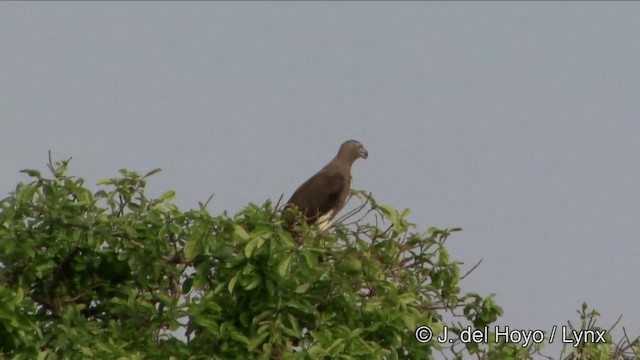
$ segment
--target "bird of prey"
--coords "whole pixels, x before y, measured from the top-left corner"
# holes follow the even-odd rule
[[[361,143],[355,140],[349,140],[342,143],[336,156],[318,172],[297,188],[287,203],[286,207],[296,207],[304,216],[308,225],[315,225],[319,231],[324,231],[329,228],[334,217],[345,205],[350,195],[351,175],[351,168],[355,160],[359,158],[367,159],[368,155],[367,151]]]

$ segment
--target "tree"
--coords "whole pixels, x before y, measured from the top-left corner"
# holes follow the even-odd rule
[[[144,175],[121,169],[119,177],[99,181],[99,191],[88,190],[83,179],[67,175],[69,160],[49,164],[50,178],[35,170],[23,170],[33,180],[19,184],[10,196],[0,201],[0,349],[5,359],[319,359],[428,359],[440,351],[458,359],[470,354],[485,359],[524,359],[540,351],[541,345],[500,342],[464,343],[459,335],[466,329],[482,329],[494,323],[503,312],[491,297],[472,293],[461,294],[461,263],[451,260],[444,244],[458,229],[429,228],[426,232],[414,232],[415,226],[406,220],[409,210],[399,211],[361,192],[354,192],[361,205],[338,222],[332,232],[320,233],[303,225],[301,236],[294,236],[282,226],[281,216],[284,209],[268,200],[262,205],[251,204],[234,216],[224,213],[213,217],[202,202],[196,210],[182,211],[171,202],[175,192],[168,191],[153,200],[145,195],[146,182],[159,168]],[[584,359],[637,358],[639,339],[612,344],[609,336],[607,344],[587,343],[567,355]],[[453,343],[423,342],[415,340],[429,331],[436,337],[446,329],[452,334]],[[598,314],[582,308],[582,329],[596,329],[592,320]]]

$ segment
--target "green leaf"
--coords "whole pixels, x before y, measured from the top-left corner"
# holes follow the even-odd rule
[[[234,326],[229,322],[225,322],[226,327],[226,331],[230,336],[232,339],[247,345],[249,344],[249,339],[244,335]]]
[[[296,293],[305,293],[311,286],[311,284],[309,283],[305,283],[295,287],[297,288],[293,291]]]
[[[284,230],[278,233],[280,239],[282,243],[290,246],[294,245],[294,243],[292,235],[288,231]]]
[[[404,324],[407,329],[413,329],[417,328],[415,316],[406,314],[402,316],[402,320]]]
[[[275,294],[275,285],[273,280],[267,279],[266,284],[267,291],[270,296],[274,296]]]
[[[248,350],[252,352],[260,345],[264,342],[265,339],[269,336],[269,332],[265,332],[254,337],[249,341],[248,346]]]
[[[259,243],[262,240],[264,243],[264,240],[258,237],[251,240],[245,245],[244,252],[246,258],[251,258],[255,249],[258,247]]]
[[[291,254],[290,254],[281,261],[278,266],[277,271],[278,275],[283,278],[285,277],[288,271],[290,263],[292,259],[293,255]]]
[[[84,355],[88,357],[93,357],[94,355],[93,351],[88,347],[81,347],[80,350],[80,352]]]
[[[348,258],[343,260],[338,264],[338,268],[342,271],[348,274],[356,274],[362,271],[362,265],[361,261],[355,258]]]
[[[247,291],[253,290],[254,289],[260,285],[262,281],[262,277],[258,276],[254,276],[256,277],[252,277],[250,282],[244,286],[244,289]]]
[[[18,199],[25,202],[30,203],[34,200],[33,199],[35,192],[40,188],[34,183],[26,186],[22,187],[18,195]]]
[[[143,177],[144,178],[150,177],[151,176],[162,171],[162,169],[160,168],[156,168],[146,173]]]
[[[184,248],[184,252],[185,258],[189,261],[193,260],[198,254],[199,250],[200,241],[196,239],[190,239],[186,244]]]
[[[31,169],[22,169],[24,170],[20,170],[20,172],[25,173],[29,176],[32,177],[41,178],[41,175],[39,171]]]
[[[389,205],[387,205],[379,204],[378,207],[385,216],[386,217],[390,219],[393,219],[395,215],[396,217],[397,211],[393,206]]]
[[[400,295],[398,298],[399,303],[403,304],[404,305],[408,305],[415,302],[416,300],[416,295],[413,293],[411,293],[407,292]]]
[[[77,193],[80,201],[86,204],[90,203],[93,201],[93,197],[92,193],[88,190],[87,189],[79,188]]]
[[[255,316],[252,321],[252,324],[255,325],[262,321],[263,320],[272,316],[273,316],[274,312],[273,310],[266,310],[261,313]],[[258,330],[258,333],[261,333],[261,330]]]
[[[97,185],[113,185],[115,184],[115,180],[113,179],[100,179],[97,181]]]
[[[232,294],[235,286],[239,278],[240,273],[236,273],[231,279],[228,284],[228,290],[230,294]]]
[[[336,339],[327,349],[327,354],[331,356],[335,356],[340,353],[344,351],[345,347],[344,339]]]
[[[328,344],[332,342],[332,338],[330,334],[330,333],[323,331],[315,331],[311,330],[310,333],[312,337],[322,344],[328,345]]]
[[[174,199],[176,194],[175,191],[171,190],[169,190],[160,195],[158,198],[159,201],[170,201]]]
[[[249,235],[244,228],[237,224],[233,224],[234,232],[234,236],[244,241],[248,241],[250,237]]]

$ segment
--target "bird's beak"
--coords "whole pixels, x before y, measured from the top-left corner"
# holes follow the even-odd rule
[[[360,156],[364,159],[367,159],[368,157],[368,153],[366,149],[362,148],[360,152]]]

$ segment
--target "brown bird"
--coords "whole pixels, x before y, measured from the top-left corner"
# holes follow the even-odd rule
[[[345,205],[350,195],[351,175],[351,168],[355,160],[359,158],[367,159],[368,155],[367,151],[361,143],[355,140],[348,140],[341,145],[337,154],[328,164],[297,188],[287,203],[287,207],[296,207],[304,216],[308,225],[315,225],[321,232],[329,228],[334,217]]]

